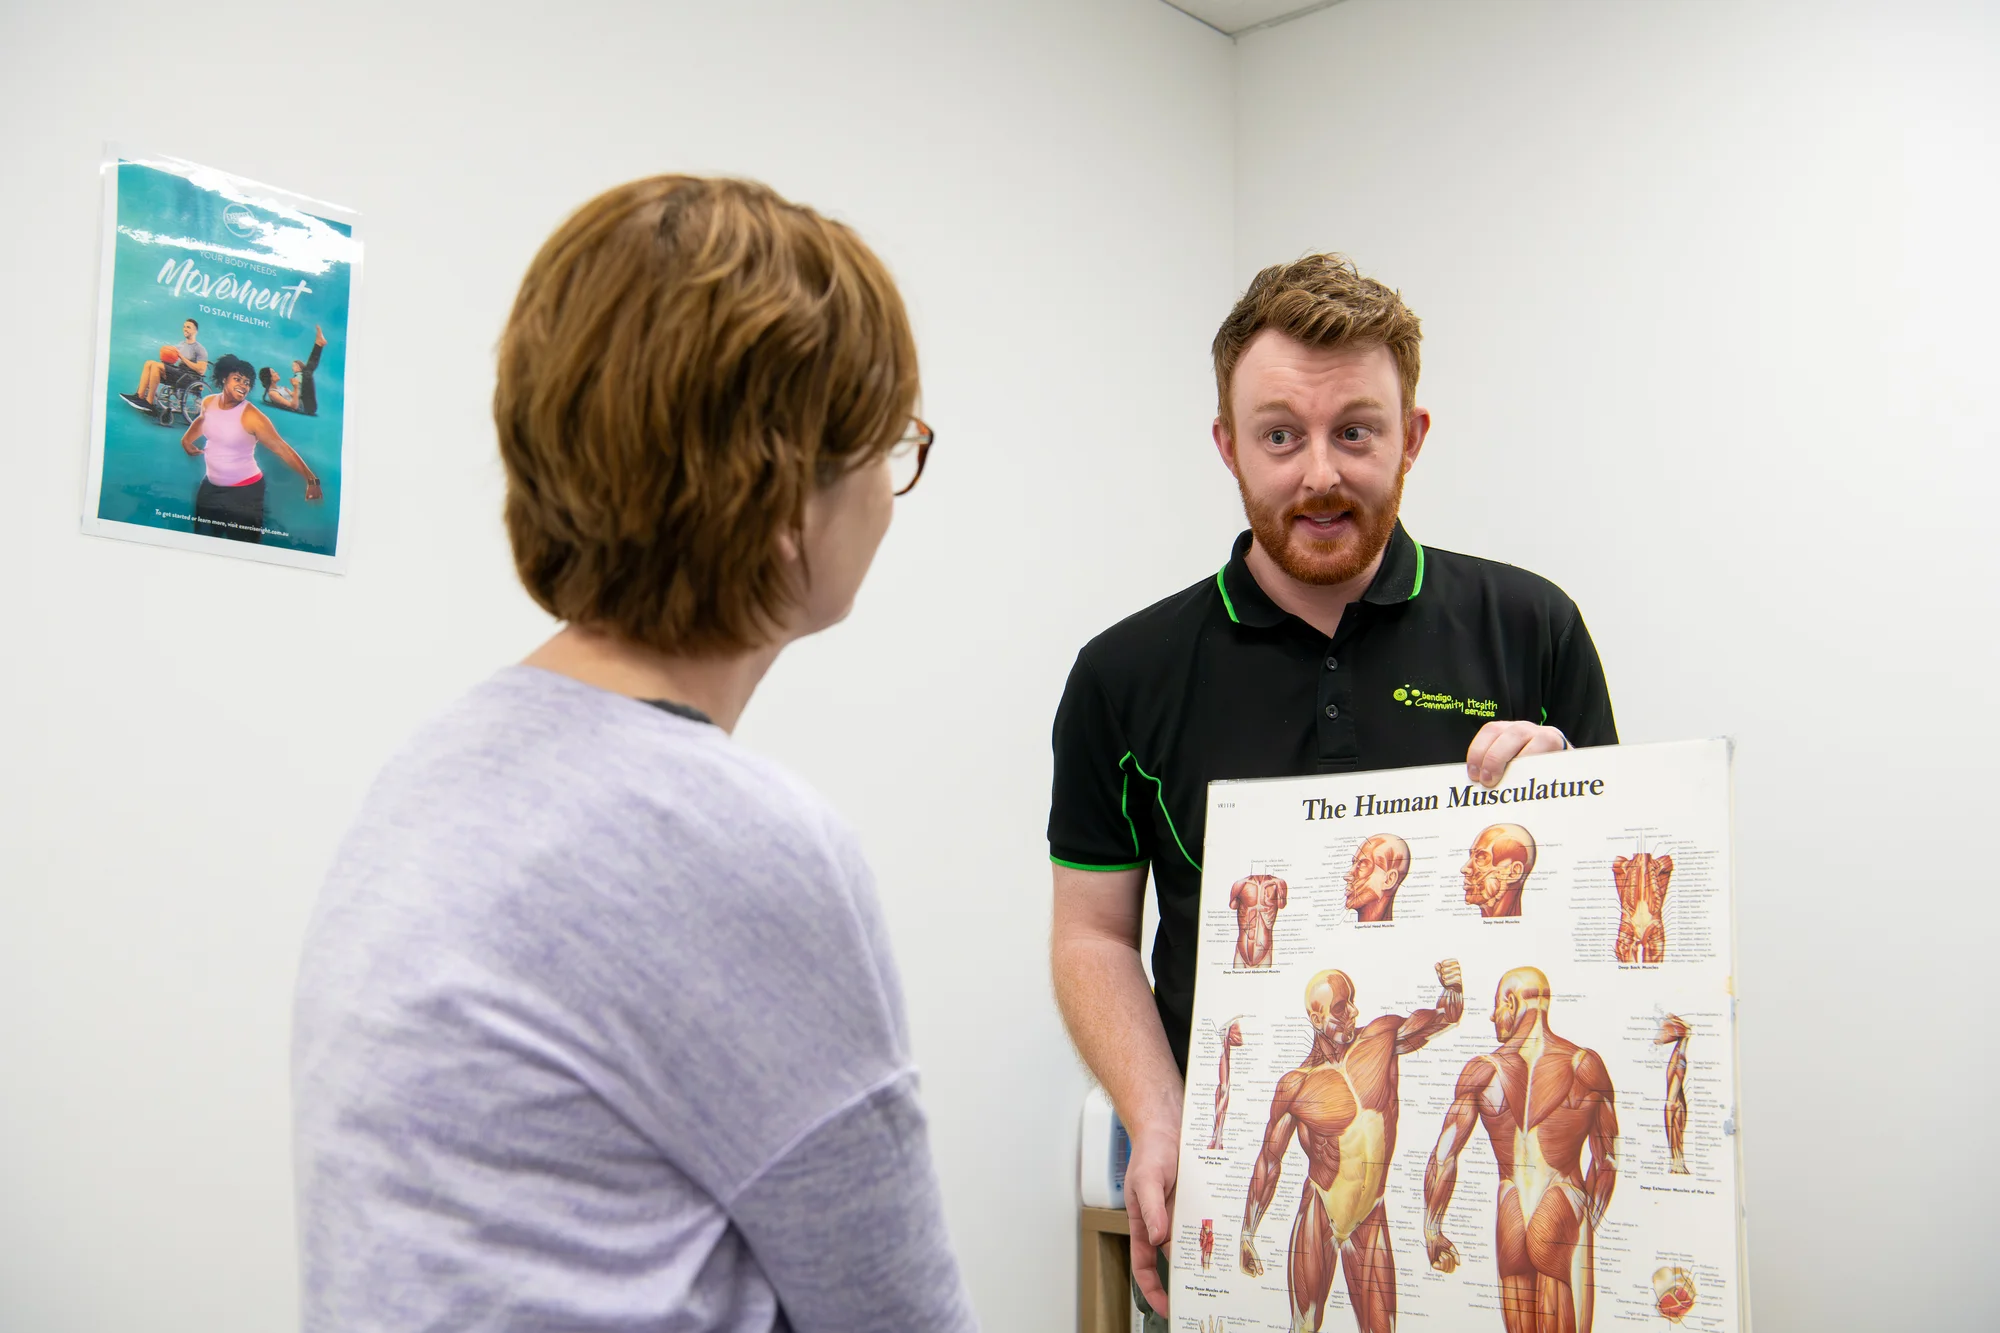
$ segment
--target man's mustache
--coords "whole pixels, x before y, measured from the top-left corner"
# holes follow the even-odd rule
[[[1366,513],[1370,512],[1359,498],[1340,491],[1336,491],[1286,510],[1287,519],[1312,516],[1334,516],[1346,513]]]

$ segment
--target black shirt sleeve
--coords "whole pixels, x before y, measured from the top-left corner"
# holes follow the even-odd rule
[[[1048,829],[1051,859],[1058,864],[1091,871],[1125,870],[1147,864],[1151,855],[1141,848],[1138,832],[1126,814],[1127,748],[1103,687],[1083,654],[1079,654],[1070,674],[1053,724],[1052,743],[1054,755],[1052,800]]]
[[[1618,744],[1618,738],[1606,681],[1600,659],[1585,624],[1578,613],[1558,640],[1550,667],[1546,724],[1559,728],[1574,747]]]

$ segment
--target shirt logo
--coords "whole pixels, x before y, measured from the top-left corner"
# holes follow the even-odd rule
[[[1416,685],[1407,684],[1392,691],[1393,700],[1404,706],[1433,711],[1456,713],[1475,718],[1494,719],[1498,717],[1497,700],[1460,697],[1448,692],[1428,690]]]

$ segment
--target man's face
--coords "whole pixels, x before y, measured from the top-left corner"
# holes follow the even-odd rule
[[[1287,574],[1301,582],[1322,585],[1345,583],[1365,572],[1387,543],[1397,515],[1405,472],[1416,459],[1429,418],[1421,409],[1404,415],[1395,360],[1385,345],[1316,349],[1269,328],[1253,338],[1236,366],[1230,394],[1231,421],[1217,420],[1214,430],[1217,446],[1237,481],[1258,546]]]
[[[1358,1011],[1353,1003],[1351,986],[1342,984],[1343,978],[1335,977],[1321,982],[1312,988],[1307,997],[1307,1016],[1315,1031],[1325,1038],[1336,1051],[1342,1051],[1353,1041]]]
[[[1492,847],[1500,836],[1498,832],[1490,830],[1481,835],[1471,849],[1468,860],[1462,868],[1466,902],[1474,905],[1498,903],[1507,888],[1522,878],[1522,866],[1512,859],[1493,860]]]
[[[197,327],[193,320],[184,321],[183,330],[183,336],[185,341],[194,341]]]
[[[1356,853],[1347,876],[1345,906],[1352,910],[1370,906],[1396,891],[1407,872],[1407,859],[1394,844],[1364,844]]]

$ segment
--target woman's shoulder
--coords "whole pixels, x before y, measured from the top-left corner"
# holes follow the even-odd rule
[[[859,855],[854,834],[824,797],[777,762],[737,742],[719,728],[534,667],[510,667],[475,689],[438,720],[445,728],[424,746],[434,753],[452,753],[516,800],[535,801],[537,791],[557,790],[583,836],[672,846],[684,857],[758,861],[776,871],[790,865],[812,878],[851,867]],[[488,766],[495,751],[506,751],[511,760],[501,772]]]

